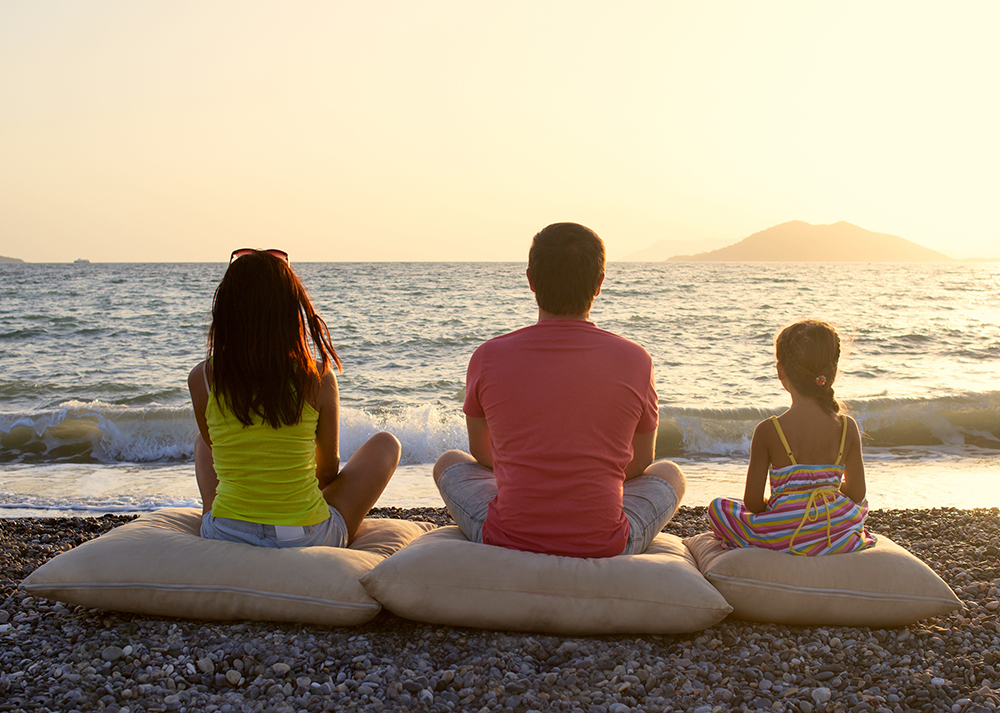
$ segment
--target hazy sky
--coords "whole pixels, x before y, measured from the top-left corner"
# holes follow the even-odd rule
[[[715,239],[728,244],[788,219],[827,223],[844,220],[956,255],[1000,255],[1000,98],[1000,3],[804,2],[445,2],[139,2],[129,1],[41,2],[11,0],[0,5],[0,254],[32,261],[224,261],[235,246],[282,247],[298,261],[379,260],[524,260],[531,235],[550,222],[569,220],[587,224],[603,236],[613,259],[663,240]]]

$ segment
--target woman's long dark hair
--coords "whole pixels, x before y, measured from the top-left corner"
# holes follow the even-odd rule
[[[835,398],[833,385],[837,375],[841,346],[839,334],[833,326],[823,321],[810,319],[792,324],[784,328],[775,339],[776,359],[783,367],[790,382],[802,395],[815,399],[826,412],[835,415],[842,411],[842,404]]]
[[[334,362],[340,370],[342,364],[332,345],[326,323],[316,314],[305,288],[286,262],[265,252],[258,251],[238,258],[230,265],[215,293],[207,349],[217,401],[226,406],[243,425],[251,425],[255,414],[273,428],[299,423],[305,400],[318,386],[322,377]]]

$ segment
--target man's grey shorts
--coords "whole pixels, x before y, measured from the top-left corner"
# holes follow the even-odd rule
[[[465,462],[451,465],[439,477],[438,488],[450,514],[469,541],[482,543],[482,529],[487,515],[489,503],[496,497],[497,487],[493,471],[478,464]],[[676,512],[679,503],[675,490],[666,480],[653,476],[641,476],[624,481],[623,510],[630,524],[630,535],[622,555],[639,554],[646,550],[651,542]]]
[[[333,506],[329,506],[330,518],[320,523],[307,526],[286,526],[262,524],[234,519],[213,516],[211,512],[204,514],[200,533],[203,538],[236,542],[264,547],[281,548],[307,547],[312,546],[346,547],[349,543],[349,534],[347,526],[341,514]]]

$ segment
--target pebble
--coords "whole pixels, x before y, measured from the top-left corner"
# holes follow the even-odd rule
[[[823,704],[830,700],[832,696],[830,689],[825,687],[818,687],[811,692],[811,695],[814,701],[818,704]]]
[[[104,660],[108,662],[113,662],[118,660],[124,656],[124,652],[123,649],[117,646],[109,646],[104,648],[101,655]]]
[[[964,610],[895,630],[840,627],[786,627],[729,620],[690,635],[577,637],[464,629],[422,624],[384,613],[364,627],[327,628],[291,624],[163,620],[62,605],[27,596],[16,587],[39,563],[131,519],[127,516],[0,520],[0,710],[82,710],[232,713],[274,711],[368,710],[496,713],[559,710],[589,713],[641,713],[652,711],[782,710],[803,713],[893,713],[898,710],[994,711],[1000,701],[1000,628],[997,617],[1000,594],[1000,562],[985,549],[1000,542],[1000,514],[995,510],[944,510],[872,511],[868,519],[873,532],[885,532],[926,561],[967,604]],[[707,530],[704,508],[682,508],[666,530],[684,537]],[[443,508],[379,509],[372,514],[451,524]]]

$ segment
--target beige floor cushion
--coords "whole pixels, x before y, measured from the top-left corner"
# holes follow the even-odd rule
[[[367,591],[390,611],[403,617],[432,623],[498,629],[573,634],[640,633],[677,633],[701,630],[723,619],[732,610],[717,591],[703,578],[679,537],[661,533],[643,555],[590,559],[535,554],[469,542],[455,526],[431,531],[378,565],[360,580]]]
[[[21,586],[33,595],[96,608],[150,615],[200,619],[284,621],[330,625],[354,625],[373,619],[382,607],[362,589],[358,579],[385,558],[435,526],[425,523],[386,519],[366,519],[350,548],[311,547],[280,550],[200,538],[201,510],[186,507],[152,512],[52,559],[27,577]]]
[[[758,548],[725,550],[709,531],[685,540],[701,571],[733,607],[733,617],[751,621],[798,625],[826,625],[882,627],[906,625],[922,619],[946,613],[963,605],[948,585],[923,562],[885,536],[879,534],[875,547],[856,553],[814,557],[800,556]]]

